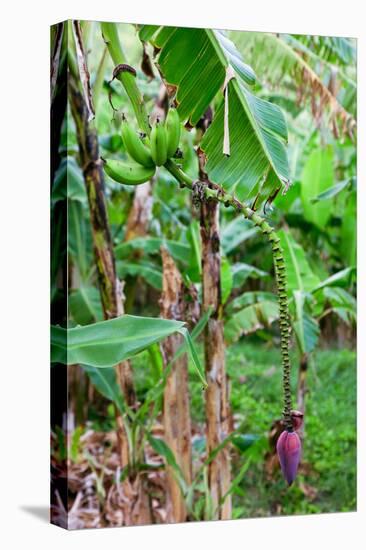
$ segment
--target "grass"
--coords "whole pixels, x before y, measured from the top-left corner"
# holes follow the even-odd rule
[[[240,341],[227,350],[227,367],[231,388],[231,405],[235,420],[245,438],[255,442],[243,452],[233,447],[233,462],[232,473],[234,478],[246,461],[250,461],[247,471],[233,491],[233,517],[258,517],[329,512],[352,511],[356,509],[356,353],[348,349],[318,350],[311,359],[307,376],[308,392],[306,397],[305,432],[303,447],[302,468],[293,486],[288,489],[278,469],[270,475],[265,471],[265,460],[269,450],[268,435],[272,422],[281,417],[282,405],[282,387],[279,349],[254,337]],[[204,432],[204,394],[193,368],[190,368],[190,383],[192,422]],[[141,398],[152,382],[148,354],[142,354],[134,360],[134,369],[138,391]],[[298,359],[293,352],[292,363],[292,378],[293,396],[296,392]]]
[[[356,506],[356,369],[355,352],[345,349],[320,350],[315,353],[308,371],[308,393],[306,397],[305,424],[305,435],[303,443],[303,459],[306,469],[300,473],[293,487],[287,489],[279,472],[274,473],[273,479],[266,479],[263,467],[265,448],[260,452],[257,460],[241,484],[234,498],[235,507],[240,510],[240,517],[249,517],[282,514],[298,514],[355,510]],[[231,401],[234,413],[238,414],[242,422],[241,429],[246,433],[262,434],[267,432],[272,421],[281,416],[281,383],[280,356],[278,351],[263,345],[239,343],[228,351],[228,372],[232,382]],[[298,359],[293,355],[292,386],[296,389]],[[240,384],[241,376],[245,376],[245,381]]]

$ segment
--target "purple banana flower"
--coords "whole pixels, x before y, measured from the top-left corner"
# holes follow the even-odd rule
[[[284,477],[288,484],[291,485],[296,476],[301,454],[301,442],[297,433],[284,430],[281,434],[277,442],[277,452]]]

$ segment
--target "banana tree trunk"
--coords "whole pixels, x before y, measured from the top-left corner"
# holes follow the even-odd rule
[[[153,204],[152,189],[153,180],[137,186],[134,195],[133,203],[128,215],[124,240],[127,241],[137,238],[146,236],[148,233]],[[140,281],[130,277],[126,277],[126,299],[125,308],[127,313],[132,313],[137,289],[142,286],[141,285]],[[141,256],[141,251],[136,250],[133,257],[137,259]]]
[[[176,460],[182,471],[187,485],[191,484],[192,474],[191,426],[189,404],[187,355],[184,354],[174,362],[171,372],[168,377],[164,392],[163,420],[165,441],[173,452]],[[185,287],[181,275],[176,266],[174,261],[166,249],[162,247],[163,277],[163,289],[160,302],[161,316],[167,319],[186,320],[185,293]],[[187,513],[185,502],[178,483],[171,467],[167,465],[167,521],[173,523],[186,521]],[[183,341],[181,335],[172,335],[164,340],[162,345],[165,367],[169,364]]]
[[[103,311],[105,319],[110,319],[124,314],[123,301],[123,289],[121,283],[117,278],[111,234],[107,214],[104,190],[104,179],[99,154],[98,140],[95,128],[88,122],[88,114],[84,98],[70,78],[69,83],[69,94],[71,110],[75,123],[81,164],[83,171],[89,205],[95,260],[97,271]],[[136,405],[136,397],[134,389],[130,363],[126,361],[121,363],[116,367],[118,379],[127,403],[131,406]],[[128,452],[127,439],[123,434],[123,426],[122,419],[118,417],[119,431],[120,455],[121,466],[125,467],[128,462]]]
[[[208,386],[206,395],[207,451],[209,455],[225,438],[229,432],[229,414],[228,385],[225,368],[225,347],[223,331],[220,276],[219,205],[214,202],[203,202],[201,206],[201,215],[200,224],[202,247],[203,310],[207,311],[210,307],[214,309],[205,331],[205,367]],[[228,446],[225,446],[209,465],[208,478],[211,497],[211,519],[231,519],[231,498],[229,494],[222,504],[221,500],[230,488],[230,456]]]
[[[145,236],[148,232],[149,225],[151,218],[152,207],[153,203],[152,194],[152,182],[149,181],[136,187],[133,203],[127,219],[125,238],[125,242],[136,238]]]

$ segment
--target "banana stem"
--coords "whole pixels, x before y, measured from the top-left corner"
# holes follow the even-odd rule
[[[123,85],[133,107],[140,130],[149,135],[151,131],[150,125],[143,98],[136,84],[134,75],[127,71],[124,71],[119,73],[116,77]],[[116,23],[101,23],[102,34],[110,55],[115,65],[127,64],[126,57],[123,51],[118,35],[118,29]]]
[[[180,182],[178,183],[180,183],[191,190],[194,182],[194,180],[180,168],[170,159],[165,163],[164,167]]]

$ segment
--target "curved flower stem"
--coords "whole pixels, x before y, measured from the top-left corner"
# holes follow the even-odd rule
[[[280,239],[274,230],[265,219],[246,205],[237,200],[233,195],[226,193],[222,187],[216,184],[211,184],[211,188],[202,183],[202,194],[206,200],[215,200],[225,205],[225,207],[232,207],[254,223],[269,242],[272,248],[279,307],[279,317],[281,340],[281,346],[283,377],[283,386],[284,404],[283,415],[286,429],[292,432],[291,408],[290,366],[289,351],[289,320],[287,290],[287,279],[286,268],[282,249],[280,243]],[[192,190],[195,182],[176,165],[172,160],[168,160],[164,167],[179,181],[179,184]]]

